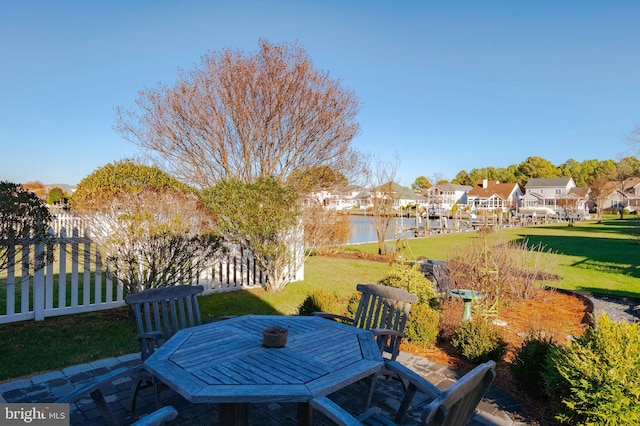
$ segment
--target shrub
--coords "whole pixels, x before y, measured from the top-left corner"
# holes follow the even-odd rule
[[[489,360],[500,361],[505,354],[507,345],[500,332],[496,327],[481,319],[475,319],[471,321],[464,321],[456,330],[451,342],[464,358],[474,363],[481,363]]]
[[[519,241],[506,241],[503,234],[491,235],[485,234],[482,238],[478,238],[466,246],[453,248],[447,259],[447,265],[452,288],[468,289],[475,290],[483,294],[484,298],[480,303],[487,307],[496,306],[499,300],[511,300],[518,301],[532,298],[542,279],[549,279],[555,276],[552,272],[556,264],[548,260],[550,251],[540,244],[532,245],[525,240]]]
[[[53,262],[53,237],[48,231],[48,227],[51,220],[51,214],[40,198],[20,184],[0,180],[0,273],[16,265],[20,265],[33,271],[42,269],[46,265]],[[29,237],[32,245],[43,244],[45,250],[34,253],[28,250],[23,250],[19,248],[23,242],[22,240],[25,236]],[[17,250],[13,250],[17,246]]]
[[[439,333],[439,311],[430,307],[429,305],[419,303],[413,306],[404,331],[409,341],[415,344],[429,346],[434,344]]]
[[[379,284],[403,289],[419,297],[419,302],[435,308],[438,304],[436,292],[433,285],[419,269],[419,265],[415,265],[411,267],[396,264],[392,269],[387,276],[378,281]]]
[[[559,403],[556,418],[562,422],[573,424],[640,424],[640,340],[640,324],[613,321],[603,314],[598,318],[597,329],[588,329],[585,334],[566,347],[554,346],[549,353],[549,361],[544,371],[545,389],[548,395]]]
[[[298,314],[308,316],[315,312],[326,312],[340,314],[342,310],[336,295],[321,290],[317,290],[309,294],[298,308]]]
[[[354,318],[361,298],[361,293],[359,292],[354,292],[349,298],[347,304],[347,311],[348,315],[352,318]]]
[[[533,395],[539,397],[544,395],[544,385],[543,370],[547,360],[550,351],[554,344],[551,338],[547,339],[540,336],[534,336],[526,339],[517,351],[514,359],[510,367],[513,376],[524,390]]]

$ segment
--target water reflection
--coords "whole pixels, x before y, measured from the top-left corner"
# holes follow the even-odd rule
[[[350,243],[375,242],[377,241],[377,235],[371,217],[369,217],[351,215],[351,230]],[[395,232],[400,232],[404,229],[415,226],[415,219],[403,218],[392,218],[387,234],[386,239],[394,239]],[[407,236],[409,238],[413,238],[413,233],[408,231]]]

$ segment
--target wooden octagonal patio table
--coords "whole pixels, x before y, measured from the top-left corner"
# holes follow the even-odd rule
[[[248,404],[267,402],[298,402],[298,424],[309,424],[312,420],[312,411],[307,403],[314,397],[328,395],[382,369],[384,365],[379,349],[371,332],[322,318],[309,316],[270,316],[248,315],[219,321],[179,331],[145,361],[145,368],[166,384],[192,403],[218,403],[220,425],[248,424]],[[288,340],[283,348],[270,348],[262,345],[262,330],[276,326],[288,328]]]

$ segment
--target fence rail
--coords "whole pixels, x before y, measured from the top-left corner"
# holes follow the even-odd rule
[[[18,262],[7,269],[6,277],[0,276],[0,324],[28,320],[43,320],[48,317],[117,308],[125,305],[123,288],[111,279],[110,268],[97,246],[91,239],[89,231],[73,228],[69,237],[65,227],[52,227],[56,239],[54,245],[55,261],[34,273]],[[236,247],[229,247],[225,256],[221,258],[212,259],[210,266],[200,272],[195,279],[183,284],[199,284],[205,287],[204,294],[216,293],[264,286],[265,276],[256,264],[251,254]],[[33,256],[43,252],[44,248],[43,244],[31,244],[27,242],[11,251],[15,256],[28,254]]]

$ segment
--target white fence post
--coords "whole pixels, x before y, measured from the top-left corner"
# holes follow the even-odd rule
[[[66,267],[67,257],[66,246],[67,232],[65,228],[61,228],[59,236],[59,263],[58,286],[58,307],[61,308],[66,306],[67,282],[67,276]]]
[[[15,315],[15,268],[13,262],[10,260],[15,258],[15,247],[11,246],[7,248],[7,254],[9,261],[9,266],[7,270],[6,302],[6,312],[9,317]]]
[[[35,271],[33,279],[33,296],[34,320],[39,321],[44,320],[45,314],[45,291],[44,268],[41,268]],[[39,242],[36,246],[34,252],[34,259],[42,259],[44,255],[44,246],[43,242]]]

